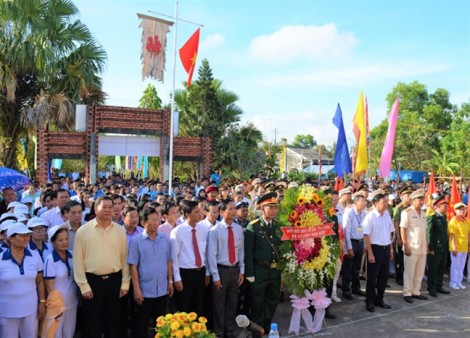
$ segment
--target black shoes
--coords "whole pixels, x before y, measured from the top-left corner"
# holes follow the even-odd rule
[[[350,300],[353,300],[353,298],[350,292],[343,292],[343,298]]]
[[[438,296],[436,290],[428,290],[430,296],[432,297],[436,297]]]
[[[421,300],[428,300],[428,298],[422,295],[412,295],[413,298]]]
[[[371,312],[375,312],[375,308],[373,304],[366,303],[366,307],[367,311]]]
[[[404,300],[408,303],[411,303],[409,304],[413,303],[413,300],[411,296],[404,296]]]
[[[440,287],[436,289],[436,291],[442,294],[450,294],[450,291],[443,289],[445,288]]]
[[[325,318],[331,319],[335,319],[337,318],[336,315],[335,315],[330,312],[329,308],[326,308],[325,314]]]
[[[366,293],[363,291],[359,289],[359,290],[352,291],[352,294],[364,297],[366,296]]]
[[[384,309],[391,309],[391,306],[387,304],[383,301],[378,301],[380,302],[374,302],[374,305],[380,307],[382,307]]]

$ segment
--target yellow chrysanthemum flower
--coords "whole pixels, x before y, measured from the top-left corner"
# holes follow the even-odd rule
[[[159,317],[156,322],[157,323],[157,327],[162,327],[165,323],[165,321],[163,317]]]
[[[203,324],[207,323],[207,319],[205,317],[201,316],[200,318],[199,316],[199,322]]]
[[[173,314],[169,314],[171,313],[167,314],[166,313],[165,319],[167,320],[171,320],[173,318]]]
[[[190,312],[188,315],[189,320],[193,321],[196,320],[197,316],[198,315],[194,312]]]
[[[183,331],[183,335],[186,337],[190,337],[192,333],[190,328],[188,327],[184,327]]]
[[[192,324],[192,328],[194,331],[195,332],[199,332],[200,330],[200,324],[196,322],[193,322]]]
[[[171,323],[170,326],[172,330],[177,330],[180,326],[180,325],[179,321],[175,321]]]
[[[175,335],[176,338],[183,338],[183,330],[178,330]]]

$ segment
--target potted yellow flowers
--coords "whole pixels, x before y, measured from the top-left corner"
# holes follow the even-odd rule
[[[202,316],[198,318],[197,314],[193,312],[187,313],[183,312],[179,312],[174,314],[167,314],[167,315],[158,317],[156,323],[156,334],[155,338],[181,338],[185,337],[204,338],[211,338],[215,337],[215,334],[209,332],[206,327],[207,319]]]

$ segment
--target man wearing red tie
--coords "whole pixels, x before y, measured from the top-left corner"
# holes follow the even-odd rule
[[[171,232],[170,239],[172,246],[172,252],[175,295],[176,307],[178,311],[187,312],[195,312],[200,315],[203,311],[204,293],[204,286],[209,283],[209,274],[205,267],[206,248],[208,228],[203,225],[197,225],[202,218],[200,209],[195,201],[182,200],[181,203],[185,221]]]
[[[227,199],[220,202],[219,207],[223,220],[215,225],[209,232],[208,241],[208,267],[213,279],[213,309],[214,331],[217,336],[232,338],[236,337],[236,327],[235,318],[237,309],[239,286],[243,283],[244,275],[244,243],[243,228],[233,221],[236,215],[236,207],[232,199]]]

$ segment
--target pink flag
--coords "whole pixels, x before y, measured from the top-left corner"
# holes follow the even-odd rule
[[[399,99],[397,98],[393,106],[388,118],[389,125],[387,134],[384,146],[381,157],[380,166],[380,175],[383,177],[389,177],[390,174],[392,158],[394,150],[394,145],[396,130],[397,119],[398,115]]]

